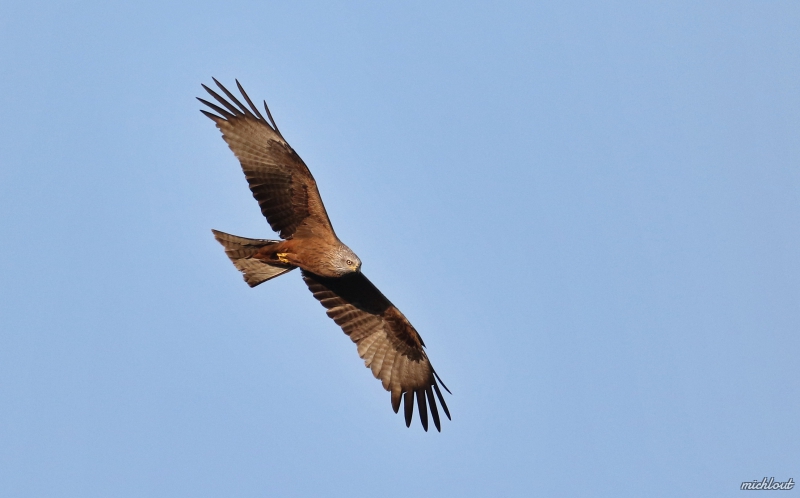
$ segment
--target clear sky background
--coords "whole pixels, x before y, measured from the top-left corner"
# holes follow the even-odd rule
[[[800,5],[796,1],[642,2],[164,2],[1,2],[0,13],[0,495],[9,497],[518,496],[739,496],[739,483],[767,477],[800,480],[800,263]],[[237,77],[255,100],[267,99],[280,128],[314,173],[337,234],[364,260],[363,270],[409,318],[426,340],[431,360],[454,394],[447,398],[453,416],[440,434],[405,425],[346,337],[308,292],[297,271],[250,290],[211,236],[211,227],[247,237],[272,238],[233,156],[195,99],[214,76],[230,85]]]

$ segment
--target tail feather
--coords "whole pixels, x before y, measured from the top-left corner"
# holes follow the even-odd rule
[[[269,263],[252,257],[261,249],[266,246],[278,243],[281,241],[258,239],[250,239],[236,236],[212,229],[215,238],[225,249],[226,254],[239,271],[243,273],[244,279],[250,287],[254,287],[266,281],[290,271],[296,267],[290,265]]]

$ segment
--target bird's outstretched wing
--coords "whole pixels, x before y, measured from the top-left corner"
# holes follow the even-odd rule
[[[214,121],[230,148],[239,160],[251,190],[269,224],[282,238],[287,239],[306,234],[317,237],[335,237],[331,224],[312,175],[302,160],[283,138],[274,121],[265,102],[264,107],[270,122],[265,119],[237,81],[237,85],[249,108],[244,105],[214,78],[217,87],[229,98],[226,99],[205,85],[203,87],[219,105],[203,99],[197,98],[217,114],[201,110],[207,116]]]
[[[414,397],[416,396],[421,423],[427,432],[428,426],[428,405],[437,430],[441,430],[438,410],[434,396],[435,392],[448,419],[450,415],[437,383],[438,378],[423,348],[424,344],[418,333],[401,312],[361,273],[355,273],[339,278],[326,278],[303,270],[303,278],[316,299],[327,309],[327,313],[357,345],[358,353],[372,371],[375,377],[381,380],[384,388],[391,393],[392,407],[397,412],[403,397],[406,426],[410,425],[414,409]]]

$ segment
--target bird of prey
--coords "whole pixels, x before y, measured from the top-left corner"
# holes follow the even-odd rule
[[[327,315],[335,321],[357,346],[358,355],[391,395],[392,406],[396,414],[403,399],[406,426],[411,426],[415,396],[422,427],[428,431],[428,408],[438,431],[442,431],[434,392],[449,420],[450,414],[438,385],[449,391],[431,365],[421,337],[406,318],[361,272],[362,260],[336,236],[311,173],[303,161],[282,136],[265,102],[267,121],[236,80],[237,85],[247,107],[214,78],[215,83],[227,99],[207,86],[202,85],[215,102],[197,98],[215,113],[200,110],[220,128],[223,138],[240,162],[251,191],[272,229],[279,234],[281,240],[248,239],[213,230],[213,234],[237,269],[243,273],[244,279],[251,288],[299,267],[304,281],[313,295],[327,310]]]

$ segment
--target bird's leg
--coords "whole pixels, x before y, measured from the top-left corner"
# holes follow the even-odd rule
[[[267,262],[278,262],[282,264],[297,266],[296,257],[291,244],[292,241],[282,241],[277,243],[266,246],[257,253],[254,257]]]

